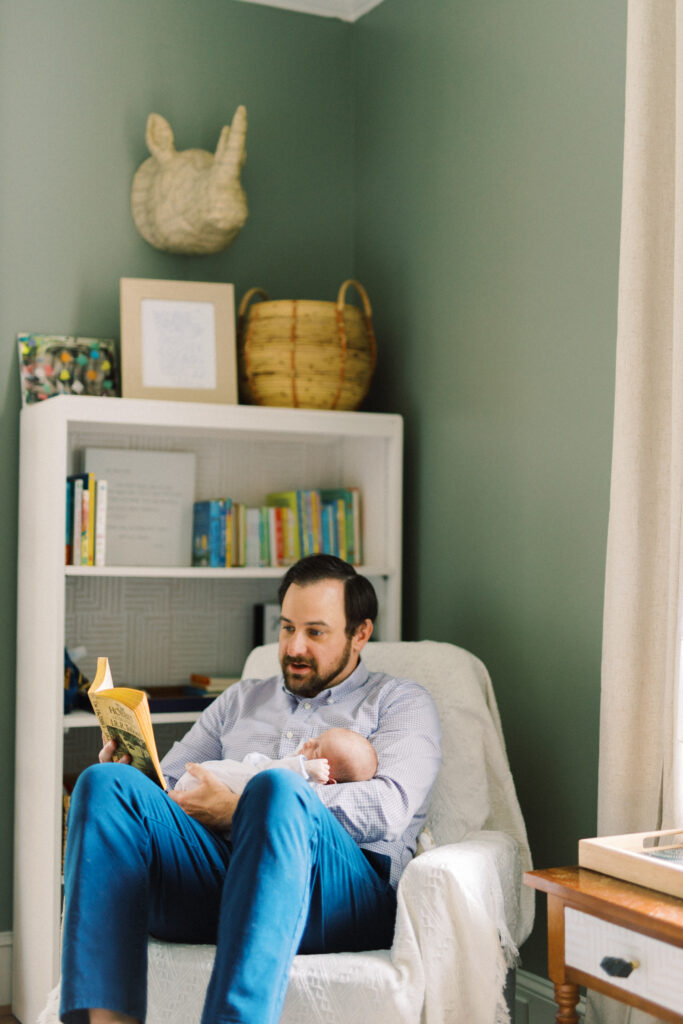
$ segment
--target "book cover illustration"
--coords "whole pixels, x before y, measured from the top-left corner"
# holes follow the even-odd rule
[[[117,397],[119,393],[117,356],[114,341],[110,339],[87,338],[59,335],[48,335],[23,333],[17,335],[22,403],[23,407],[45,400],[60,394]]]

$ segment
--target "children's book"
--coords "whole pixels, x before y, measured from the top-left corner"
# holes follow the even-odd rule
[[[90,473],[71,474],[67,479],[67,496],[71,493],[72,497],[72,565],[94,565],[96,480],[94,474]],[[70,493],[69,489],[69,483],[73,487]]]
[[[126,687],[115,687],[107,657],[100,657],[97,661],[97,673],[87,693],[100,725],[105,741],[116,740],[118,744],[115,760],[126,753],[130,756],[132,765],[165,789],[167,785],[162,772],[156,746],[147,696],[142,690]]]
[[[289,510],[289,515],[284,519],[285,529],[284,546],[285,550],[284,559],[285,564],[292,564],[298,560],[303,553],[300,540],[299,507],[296,491],[287,491],[268,494],[265,502],[269,506],[281,507]]]
[[[82,565],[81,560],[82,542],[81,538],[82,530],[83,488],[83,476],[76,476],[71,478],[73,486],[72,509],[73,507],[72,524],[72,543],[71,564],[78,566]]]
[[[193,543],[192,562],[193,566],[200,566],[218,568],[226,566],[226,528],[229,499],[213,499],[194,502],[193,521]]]
[[[65,537],[65,565],[71,565],[73,556],[73,512],[74,490],[74,480],[67,478],[66,489]]]
[[[339,541],[340,557],[352,564],[357,565],[362,563],[361,529],[360,524],[360,493],[358,488],[350,488],[333,488],[321,489],[320,493],[323,503],[337,503],[339,522]],[[344,511],[343,524],[341,520],[339,503],[343,503]]]
[[[94,564],[100,568],[106,564],[106,529],[108,484],[106,480],[98,479],[96,485],[95,528]]]

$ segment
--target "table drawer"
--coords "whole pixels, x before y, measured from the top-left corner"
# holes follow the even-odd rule
[[[683,949],[565,906],[565,964],[626,991],[677,1013],[683,1014]],[[611,977],[599,966],[604,957],[614,957],[629,961],[638,961],[638,965],[627,978]]]

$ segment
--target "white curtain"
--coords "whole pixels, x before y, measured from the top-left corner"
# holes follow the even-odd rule
[[[681,526],[683,430],[683,0],[630,0],[628,10],[627,75],[614,436],[604,618],[598,813],[598,832],[603,835],[683,825],[673,820],[676,781],[673,765],[679,599],[681,576]],[[597,1020],[624,1020],[633,1015],[612,1001],[590,998]]]

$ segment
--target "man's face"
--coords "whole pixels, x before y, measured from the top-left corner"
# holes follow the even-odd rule
[[[369,636],[363,639],[367,626],[361,626],[353,637],[347,637],[343,582],[339,580],[325,580],[304,586],[293,584],[287,590],[282,604],[279,657],[287,688],[297,695],[310,697],[338,684],[352,672],[358,663],[358,653]]]

